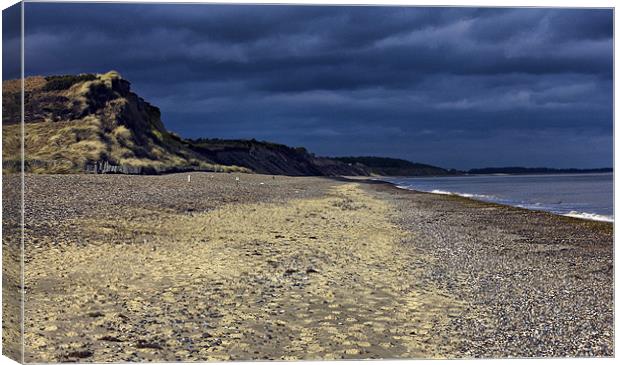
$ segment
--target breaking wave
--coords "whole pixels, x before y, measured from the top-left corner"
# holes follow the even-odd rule
[[[481,199],[491,201],[495,198],[494,197],[490,195],[478,194],[464,193],[456,192],[452,192],[441,190],[436,189],[428,192],[435,194],[448,195],[454,195],[468,198]]]
[[[570,212],[562,215],[566,216],[576,218],[586,219],[591,220],[609,222],[614,222],[614,218],[611,216],[582,212],[572,211]]]

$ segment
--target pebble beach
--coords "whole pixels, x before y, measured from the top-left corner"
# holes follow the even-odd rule
[[[475,201],[466,198],[406,191],[377,181],[245,174],[190,173],[155,176],[104,175],[26,175],[26,223],[24,340],[26,362],[78,362],[365,359],[556,357],[613,357],[613,225]],[[4,187],[10,190],[17,178],[6,175]],[[16,276],[5,256],[5,275]],[[19,351],[6,338],[4,351]],[[5,252],[10,251],[11,237],[4,237]],[[4,329],[15,334],[15,322],[9,322]],[[3,284],[5,298],[15,289]]]

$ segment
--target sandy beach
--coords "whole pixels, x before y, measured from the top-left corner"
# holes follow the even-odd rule
[[[613,356],[613,224],[557,216],[448,196],[411,192],[373,181],[241,174],[191,173],[160,176],[96,175],[26,175],[25,338],[25,361],[30,362],[78,361],[82,362],[333,359]]]

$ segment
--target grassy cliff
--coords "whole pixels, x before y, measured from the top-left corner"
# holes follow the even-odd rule
[[[268,142],[208,139],[186,140],[166,130],[162,121],[160,110],[131,91],[129,82],[121,77],[117,72],[112,71],[104,74],[90,74],[32,77],[25,79],[24,132],[26,171],[38,173],[77,173],[91,171],[125,173],[160,173],[191,170],[252,172],[270,174],[297,175],[368,175],[367,170],[330,159],[316,157],[302,148],[294,148]],[[19,170],[21,166],[21,107],[21,80],[3,81],[3,155],[4,171]]]
[[[27,78],[25,83],[24,144],[26,170],[33,172],[60,173],[83,172],[90,166],[100,163],[123,167],[127,171],[152,173],[183,170],[247,171],[247,169],[234,166],[223,166],[210,161],[186,146],[179,137],[167,131],[162,123],[159,109],[145,101],[130,90],[130,83],[113,71],[103,74],[88,74]],[[5,169],[15,169],[20,165],[20,80],[3,82],[3,158]]]

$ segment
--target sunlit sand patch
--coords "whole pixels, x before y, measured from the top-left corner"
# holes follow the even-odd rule
[[[75,351],[92,351],[89,361],[161,360],[294,359],[441,357],[457,344],[458,339],[447,340],[435,336],[448,321],[462,310],[462,303],[435,288],[416,289],[417,276],[427,258],[400,244],[402,238],[412,233],[400,230],[390,222],[390,206],[363,191],[356,183],[334,187],[325,198],[289,201],[285,204],[241,204],[224,206],[218,210],[190,215],[166,212],[134,215],[137,219],[108,222],[103,228],[95,221],[79,222],[84,234],[103,240],[110,227],[132,244],[118,245],[95,242],[87,247],[71,246],[33,258],[27,267],[27,284],[30,288],[27,325],[39,324],[27,332],[27,345],[33,359],[65,360]],[[76,342],[68,333],[75,333],[80,341]],[[102,316],[88,317],[94,310]]]

